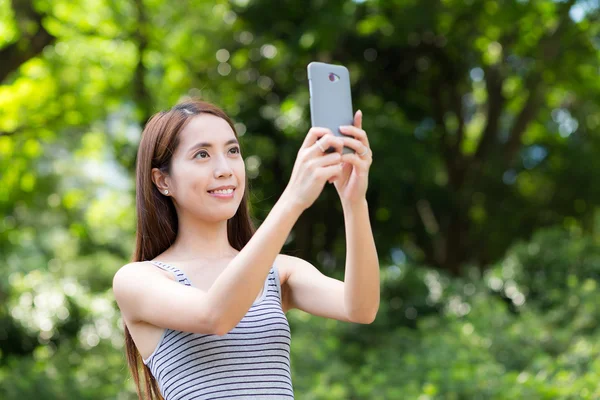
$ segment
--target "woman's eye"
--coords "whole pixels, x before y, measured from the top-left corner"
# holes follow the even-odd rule
[[[230,149],[230,152],[233,152],[235,154],[239,154],[240,152],[240,148],[238,147],[234,147]]]
[[[194,158],[206,158],[207,155],[208,157],[208,153],[205,151],[201,151],[195,154]],[[199,157],[197,156],[202,155],[204,156]]]

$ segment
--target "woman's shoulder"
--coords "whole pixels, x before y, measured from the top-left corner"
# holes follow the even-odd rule
[[[141,262],[132,262],[124,265],[117,270],[114,275],[112,284],[113,294],[118,305],[121,311],[125,311],[135,309],[138,302],[147,295],[155,290],[156,286],[166,278],[174,281],[175,279],[170,273],[155,266],[150,261],[143,261]]]
[[[171,280],[175,280],[172,274],[154,265],[149,261],[141,261],[137,262],[131,262],[120,267],[115,273],[113,279],[113,291],[117,292],[118,291],[129,290],[134,286],[136,282],[144,281],[144,278],[160,276],[164,276]]]
[[[115,273],[115,277],[122,275],[127,275],[127,276],[139,274],[145,274],[149,272],[154,272],[154,270],[160,270],[157,268],[149,261],[140,261],[138,262],[131,262],[124,265],[119,268]]]

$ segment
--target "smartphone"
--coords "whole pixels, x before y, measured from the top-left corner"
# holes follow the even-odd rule
[[[343,134],[339,131],[339,127],[345,125],[353,125],[353,115],[350,80],[348,69],[343,66],[317,62],[311,62],[307,67],[308,78],[309,82],[310,103],[311,123],[313,127],[322,127],[330,129],[334,135],[343,136]],[[343,154],[355,152],[352,148],[344,147]],[[335,149],[331,147],[326,152],[331,152]]]

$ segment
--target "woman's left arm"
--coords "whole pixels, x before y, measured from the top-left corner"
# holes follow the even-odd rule
[[[342,156],[342,161],[346,163],[343,169],[343,173],[334,183],[342,204],[345,224],[346,240],[346,256],[344,301],[347,312],[352,318],[364,321],[372,321],[375,317],[379,307],[380,297],[380,285],[379,262],[369,217],[368,204],[366,198],[369,170],[372,163],[372,153],[366,132],[362,128],[362,112],[358,111],[355,115],[353,126],[342,127],[341,132],[354,137],[344,137],[344,145],[353,149],[355,153],[349,153]]]
[[[314,315],[349,322],[368,324],[374,321],[379,307],[380,297],[379,268],[378,258],[370,225],[366,201],[361,205],[357,205],[350,207],[344,206],[347,248],[346,253],[345,277],[343,282],[325,275],[310,263],[300,258],[287,255],[279,255],[276,264],[282,277],[282,302],[283,310],[298,309]]]
[[[380,297],[380,285],[379,262],[370,222],[366,196],[369,169],[372,162],[372,153],[366,133],[362,128],[362,114],[359,110],[355,116],[354,125],[340,128],[343,133],[353,136],[343,138],[344,146],[354,149],[354,153],[343,154],[342,160],[345,164],[341,175],[333,182],[340,197],[343,209],[346,235],[346,261],[344,282],[324,276],[313,266],[302,260],[288,260],[289,272],[287,281],[288,293],[284,301],[288,308],[298,308],[313,314],[337,319],[370,324],[375,318],[379,307]]]
[[[343,205],[346,235],[346,259],[344,285],[344,302],[346,311],[351,319],[371,323],[375,318],[379,307],[380,297],[380,285],[379,262],[369,218],[367,200],[351,206]]]

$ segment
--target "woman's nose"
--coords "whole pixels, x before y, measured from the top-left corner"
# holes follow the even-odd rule
[[[225,177],[229,177],[233,175],[233,170],[229,164],[229,163],[225,157],[218,157],[218,159],[215,166],[214,172],[215,178]]]

